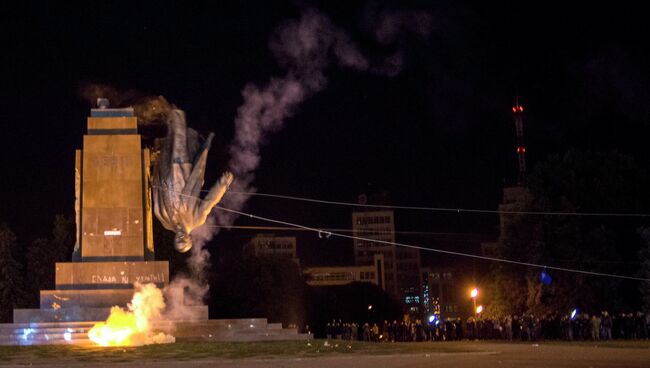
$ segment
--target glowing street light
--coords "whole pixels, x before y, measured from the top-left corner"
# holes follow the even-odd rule
[[[483,311],[483,307],[482,305],[478,305],[480,306],[476,307],[476,313],[477,315],[481,313]]]
[[[476,299],[478,295],[479,291],[477,287],[475,287],[470,291],[470,295],[473,301],[474,310],[476,311],[477,309],[476,303]],[[481,312],[476,312],[476,314],[480,313]]]
[[[474,287],[476,288],[473,288],[470,292],[470,294],[471,298],[476,298],[478,295],[478,288]]]
[[[372,305],[368,305],[368,309],[367,307],[368,310],[372,310],[373,306]]]

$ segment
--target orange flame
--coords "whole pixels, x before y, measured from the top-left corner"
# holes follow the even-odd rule
[[[155,343],[169,343],[175,341],[174,337],[163,333],[155,334],[152,330],[152,322],[160,317],[165,305],[162,292],[152,283],[142,285],[138,283],[134,285],[136,290],[131,301],[128,305],[128,311],[117,306],[112,307],[107,321],[96,323],[88,333],[89,339],[100,346],[138,346]]]

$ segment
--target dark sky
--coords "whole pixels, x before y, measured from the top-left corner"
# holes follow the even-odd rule
[[[388,191],[394,204],[424,206],[496,209],[503,185],[515,177],[514,130],[510,109],[517,95],[526,108],[526,134],[530,167],[551,153],[562,153],[571,148],[628,152],[646,167],[649,161],[647,144],[650,90],[648,24],[643,11],[617,1],[599,7],[517,2],[495,6],[492,1],[479,5],[455,1],[347,1],[175,2],[53,2],[20,6],[6,2],[1,5],[2,72],[0,220],[8,223],[25,243],[48,232],[55,212],[72,214],[74,199],[74,149],[80,148],[90,105],[79,95],[79,85],[89,82],[102,83],[151,95],[162,95],[187,112],[188,124],[203,133],[214,131],[217,135],[209,160],[208,181],[214,181],[226,166],[235,115],[242,102],[241,90],[248,82],[263,86],[271,77],[284,75],[268,48],[269,36],[286,20],[298,18],[306,7],[314,7],[347,33],[365,54],[380,55],[390,51],[374,42],[370,24],[375,11],[429,14],[432,29],[426,40],[406,37],[399,42],[406,60],[399,75],[391,77],[328,67],[325,71],[329,81],[328,87],[305,101],[286,122],[283,129],[267,137],[255,185],[262,192],[353,202],[359,193]],[[265,216],[321,227],[350,227],[350,209],[254,198],[245,210]],[[397,212],[398,230],[485,234],[495,234],[496,216]],[[320,240],[313,235],[301,238],[306,258],[338,258],[349,245],[339,240]],[[235,242],[250,235],[247,231],[235,231],[215,241]],[[422,239],[423,243],[436,244],[434,239]],[[259,224],[241,219],[237,224]]]

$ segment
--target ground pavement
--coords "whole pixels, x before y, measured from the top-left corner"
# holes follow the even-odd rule
[[[275,367],[297,368],[302,367],[324,368],[345,367],[373,368],[392,367],[408,368],[413,367],[511,367],[515,368],[536,367],[650,367],[650,348],[637,346],[615,347],[605,344],[596,344],[524,343],[455,342],[431,344],[436,347],[442,344],[453,352],[425,352],[381,355],[382,354],[332,354],[319,357],[304,357],[278,356],[228,359],[219,357],[196,359],[167,359],[163,360],[151,359],[131,361],[97,362],[90,364],[94,367],[101,366],[116,366],[146,368],[181,367],[228,367],[233,366],[246,368]],[[60,360],[50,358],[44,359],[36,357],[27,361],[0,362],[0,367],[35,365],[46,365],[50,367],[86,367],[90,365],[81,361]]]

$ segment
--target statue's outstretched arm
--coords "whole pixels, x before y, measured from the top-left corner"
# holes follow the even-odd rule
[[[217,183],[211,188],[199,207],[197,215],[198,221],[199,224],[203,224],[214,206],[218,204],[228,188],[232,183],[234,179],[233,174],[229,172],[225,172],[221,177]]]

